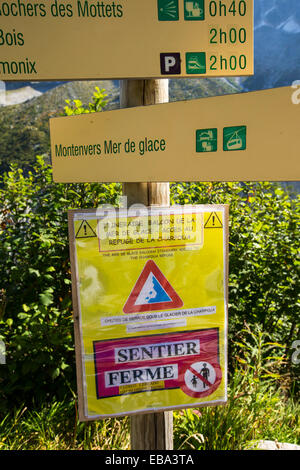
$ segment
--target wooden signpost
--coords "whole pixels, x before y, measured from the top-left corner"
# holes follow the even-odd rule
[[[227,268],[228,258],[227,245],[228,209],[223,206],[197,206],[189,208],[186,214],[182,207],[169,208],[169,183],[125,183],[123,192],[128,198],[129,212],[120,213],[110,227],[117,226],[117,232],[103,235],[99,226],[102,220],[101,209],[69,211],[69,229],[77,373],[80,417],[82,421],[130,414],[131,450],[171,450],[173,446],[173,413],[169,410],[194,406],[206,406],[226,403],[227,375],[226,327],[227,323]],[[168,81],[125,81],[121,88],[121,106],[147,105],[168,101]],[[132,238],[128,228],[132,222],[136,223],[140,217],[130,216],[130,206],[137,203],[148,207],[154,206],[141,227],[155,227],[145,238]],[[207,293],[205,287],[212,277],[217,280]],[[147,298],[151,290],[160,298],[152,302]],[[127,229],[125,240],[121,235],[126,225]],[[192,287],[198,283],[197,296]],[[183,262],[189,266],[188,274],[183,266]],[[116,291],[115,280],[116,276],[119,284]],[[202,368],[208,376],[201,376]],[[162,214],[171,215],[167,220]],[[153,276],[150,285],[148,276]],[[183,228],[187,230],[183,238]]]
[[[131,449],[136,450],[153,450],[158,449],[169,450],[173,449],[173,411],[165,412],[135,415],[130,418],[130,427]],[[139,106],[144,106],[169,102],[169,97],[168,80],[126,80],[121,81],[120,96],[120,104],[121,108],[129,108]],[[144,183],[123,183],[123,194],[128,197],[127,202],[130,207],[133,204],[140,203],[146,206],[156,205],[163,206],[169,206],[170,202],[170,190],[169,183],[159,183],[148,182]]]

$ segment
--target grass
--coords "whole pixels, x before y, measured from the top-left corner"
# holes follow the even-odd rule
[[[298,417],[300,413],[300,406],[291,399],[286,399],[280,390],[273,385],[253,381],[249,376],[245,378],[241,373],[237,372],[232,379],[228,402],[225,406],[201,408],[174,412],[174,448],[180,450],[198,449],[207,450],[238,450],[247,448],[255,441],[262,439],[300,444],[300,433]],[[130,450],[129,421],[127,417],[118,419],[114,418],[88,423],[80,423],[77,419],[75,401],[69,403],[65,402],[53,402],[38,410],[31,410],[24,407],[5,416],[0,423],[0,450]],[[249,388],[249,381],[253,384]]]
[[[243,450],[259,440],[271,440],[296,444],[300,444],[300,433],[298,417],[300,413],[300,406],[291,399],[284,398],[280,389],[275,386],[253,382],[251,388],[247,387],[241,376],[237,374],[234,378],[228,401],[226,406],[180,411],[175,418],[175,446],[179,449],[226,450]]]
[[[239,352],[234,361],[234,372],[229,376],[228,403],[224,406],[182,410],[174,412],[174,450],[240,450],[249,448],[259,440],[271,440],[300,445],[300,428],[299,423],[300,403],[288,393],[287,376],[279,373],[284,362],[284,354],[279,354],[283,346],[277,343],[270,343],[266,334],[258,330],[254,333],[247,329],[242,332],[245,341],[237,343]],[[43,407],[19,408],[0,418],[0,450],[130,450],[129,418],[113,418],[87,423],[78,422],[75,398],[68,401],[47,403]]]
[[[32,411],[24,407],[6,416],[0,423],[0,450],[104,450],[129,449],[129,441],[128,418],[116,419],[109,419],[88,423],[80,423],[77,419],[76,404],[74,401],[69,403],[65,402],[56,402],[48,404],[42,409],[38,411]]]

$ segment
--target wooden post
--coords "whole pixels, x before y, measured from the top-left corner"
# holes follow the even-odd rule
[[[173,412],[163,412],[132,416],[130,421],[131,445],[132,450],[173,450]],[[164,79],[152,80],[125,80],[121,81],[120,106],[122,108],[149,105],[168,102],[169,98],[168,91],[168,80]],[[123,183],[123,194],[127,196],[127,203],[128,207],[135,203],[140,203],[146,206],[156,205],[169,206],[170,202],[169,183],[155,183],[148,182],[144,183]]]

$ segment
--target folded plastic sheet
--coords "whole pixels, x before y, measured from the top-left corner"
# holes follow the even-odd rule
[[[69,227],[75,328],[77,376],[80,413],[80,419],[85,420],[149,412],[222,404],[227,401],[227,305],[228,251],[228,206],[176,206],[168,208],[145,208],[137,212],[113,209],[104,213],[100,211],[69,211]]]

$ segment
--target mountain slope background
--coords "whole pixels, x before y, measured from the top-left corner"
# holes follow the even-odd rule
[[[185,100],[265,89],[291,85],[296,80],[300,80],[300,0],[255,0],[254,20],[255,72],[254,76],[248,77],[223,78],[183,79],[170,80],[170,101]],[[93,94],[95,86],[106,89],[109,102],[106,109],[114,109],[119,107],[119,81],[51,82],[2,82],[0,89],[0,172],[6,171],[11,163],[16,163],[21,167],[26,168],[34,161],[36,153],[50,155],[49,124],[49,118],[62,114],[66,99],[80,99],[84,104],[88,104]]]

